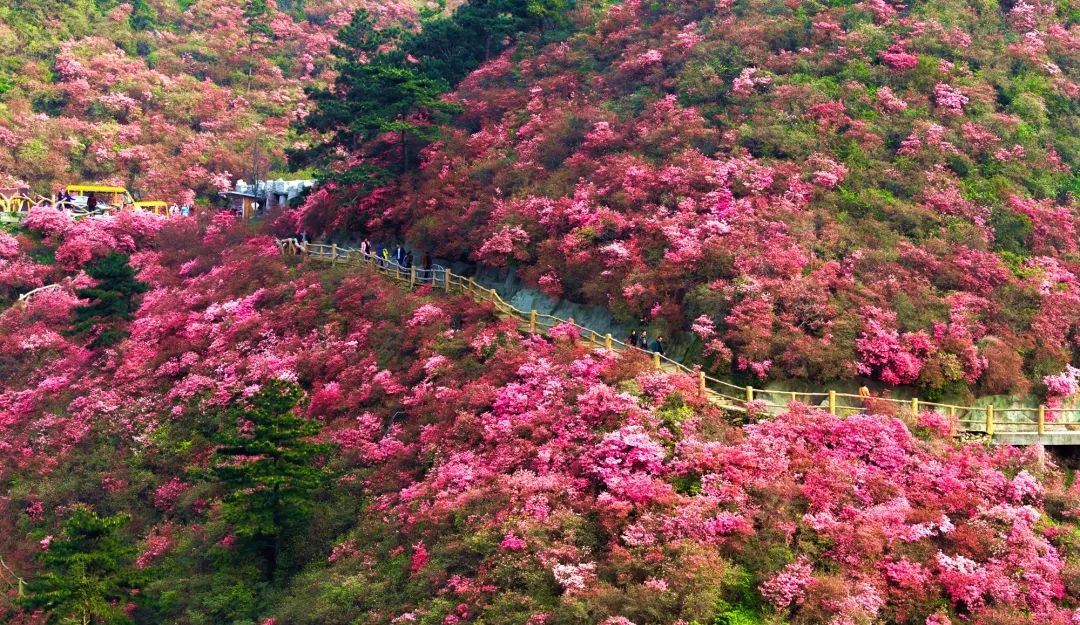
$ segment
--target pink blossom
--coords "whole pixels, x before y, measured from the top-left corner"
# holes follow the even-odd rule
[[[700,315],[694,322],[691,329],[697,335],[704,341],[708,341],[716,335],[716,330],[711,318],[706,315]]]
[[[13,258],[19,254],[19,246],[16,238],[4,232],[0,232],[0,259],[9,258],[7,259]]]
[[[434,304],[426,303],[417,308],[410,319],[407,323],[408,327],[412,328],[440,323],[444,323],[447,319],[446,313],[440,308]]]
[[[155,507],[160,510],[167,511],[172,510],[179,496],[188,489],[188,485],[178,478],[172,478],[171,480],[159,486],[154,492],[153,498]]]
[[[918,64],[918,57],[905,51],[902,45],[898,43],[893,43],[886,51],[882,53],[882,58],[890,67],[902,71],[912,70]]]
[[[413,551],[411,556],[409,569],[411,574],[415,575],[427,564],[430,559],[430,554],[422,540],[412,546]]]
[[[592,562],[587,562],[576,564],[555,564],[552,568],[552,572],[556,580],[563,588],[567,595],[579,594],[585,591],[595,578],[596,563]]]
[[[747,67],[742,70],[739,76],[734,79],[732,87],[732,91],[735,95],[744,96],[751,95],[757,87],[769,85],[772,81],[771,77],[765,74],[761,73],[759,69],[754,67]]]
[[[964,106],[969,102],[968,97],[963,94],[960,90],[945,83],[937,83],[934,88],[934,94],[935,102],[947,112],[956,115],[961,115],[964,111]]]
[[[759,586],[762,596],[778,609],[784,609],[793,604],[798,606],[805,600],[806,589],[814,580],[812,572],[812,566],[807,558],[801,557],[797,560],[789,564]]]
[[[500,543],[500,548],[509,551],[518,551],[524,549],[527,545],[526,541],[518,537],[512,533],[507,533]]]

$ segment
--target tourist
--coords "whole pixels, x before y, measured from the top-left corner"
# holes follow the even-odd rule
[[[635,349],[638,345],[638,333],[636,329],[632,330],[627,339],[627,345]]]
[[[403,266],[405,255],[404,249],[401,244],[397,244],[393,256],[394,260],[399,266]]]
[[[860,402],[862,411],[865,412],[869,409],[871,395],[870,391],[867,386],[864,384],[859,387],[858,391],[858,395]]]
[[[360,251],[362,255],[366,258],[372,256],[372,246],[368,238],[364,238],[360,245]]]
[[[434,282],[434,276],[432,272],[432,259],[429,253],[425,251],[421,263],[421,279]]]
[[[389,267],[391,262],[389,248],[380,245],[381,251],[380,255],[383,260],[383,266]]]
[[[664,356],[666,351],[662,337],[663,336],[657,335],[655,339],[651,342],[650,347],[650,351],[659,355]]]
[[[403,267],[406,269],[410,269],[413,264],[413,255],[411,251],[407,251],[404,256],[403,261]]]
[[[189,216],[190,214],[190,207],[186,204],[184,204],[180,206],[180,214],[185,217]]]
[[[89,192],[87,196],[87,200],[86,207],[87,211],[92,212],[97,209],[98,201],[95,192]]]

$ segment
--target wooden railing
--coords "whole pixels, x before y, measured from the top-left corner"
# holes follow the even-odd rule
[[[300,242],[294,239],[284,239],[277,242],[284,253],[299,254],[334,264],[361,264],[369,266],[410,286],[429,284],[445,291],[467,293],[479,300],[490,302],[501,314],[516,319],[524,330],[533,333],[546,333],[556,325],[572,325],[579,331],[582,339],[604,348],[622,351],[637,351],[648,354],[657,368],[696,376],[700,392],[714,402],[736,410],[749,410],[777,413],[795,402],[820,407],[839,417],[866,411],[913,415],[926,411],[934,411],[954,418],[958,427],[955,434],[967,433],[1016,442],[1038,442],[1048,435],[1062,437],[1060,442],[1080,444],[1080,410],[1074,408],[1024,407],[997,409],[992,405],[971,406],[923,401],[917,398],[906,400],[883,397],[862,398],[858,395],[830,390],[808,392],[771,390],[739,385],[707,375],[700,367],[692,368],[658,353],[651,353],[566,319],[539,313],[535,310],[524,311],[503,300],[496,290],[480,286],[471,278],[459,275],[445,268],[437,267],[427,271],[401,267],[395,262],[333,244]],[[1069,435],[1074,432],[1077,438],[1074,442]]]
[[[49,206],[68,211],[76,220],[95,215],[108,214],[109,210],[103,207],[90,211],[83,205],[68,201],[58,201],[48,197],[40,195],[31,196],[26,194],[5,195],[0,193],[0,218],[7,217],[21,221],[33,206]]]

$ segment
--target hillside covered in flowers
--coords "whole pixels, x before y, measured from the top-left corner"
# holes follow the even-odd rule
[[[191,204],[197,198],[212,195],[238,178],[250,181],[256,165],[261,176],[285,172],[284,151],[297,139],[289,125],[305,115],[305,86],[323,83],[332,75],[329,65],[336,34],[358,7],[369,7],[381,26],[415,28],[419,18],[414,3],[355,0],[318,0],[268,3],[263,0],[77,0],[41,0],[0,5],[0,190],[25,186],[47,195],[67,183],[113,183],[142,191],[146,197]]]
[[[1069,457],[954,437],[958,424],[936,411],[875,414],[875,402],[845,419],[794,400],[782,414],[710,403],[693,376],[664,372],[645,352],[603,349],[567,323],[535,335],[485,302],[420,281],[412,289],[368,267],[284,255],[272,234],[405,243],[442,261],[507,269],[550,296],[604,307],[629,325],[681,339],[690,359],[739,382],[844,380],[916,387],[920,397],[1037,393],[1058,402],[1080,389],[1080,267],[1077,226],[1080,12],[1067,2],[773,0],[370,2],[363,0],[35,0],[0,6],[0,187],[29,185],[40,192],[78,176],[202,203],[196,217],[128,211],[86,217],[39,205],[0,224],[0,622],[15,625],[962,625],[1080,625],[1080,485]],[[295,208],[246,223],[207,205],[257,154],[269,172],[292,167],[322,180]]]
[[[778,418],[738,420],[703,401],[693,379],[656,372],[648,359],[593,348],[568,329],[556,329],[556,340],[522,335],[490,308],[463,297],[436,296],[427,286],[411,294],[360,268],[328,270],[280,255],[274,242],[222,217],[201,226],[189,219],[101,218],[72,223],[59,211],[35,208],[22,231],[0,235],[0,267],[6,280],[0,336],[0,524],[4,622],[23,624],[60,622],[84,609],[105,623],[320,623],[542,624],[835,623],[1074,623],[1080,616],[1080,546],[1076,542],[1080,492],[1033,451],[950,442],[948,422],[932,412],[907,422],[868,413],[841,420],[821,410],[798,406]],[[92,334],[71,334],[71,316],[99,261],[127,255],[147,289],[120,342],[95,348]],[[291,529],[266,550],[268,529],[251,521],[252,497],[270,487],[238,489],[229,472],[281,448],[309,459],[278,476],[291,506],[273,521]],[[61,593],[76,570],[89,572],[85,605]],[[45,281],[61,284],[13,305],[13,293]],[[251,451],[275,431],[279,446]],[[285,407],[270,431],[271,406]],[[228,456],[230,445],[247,449],[246,456]]]
[[[1044,380],[1077,359],[1077,319],[1080,314],[1076,184],[1080,26],[1073,6],[1036,0],[990,2],[918,1],[813,2],[771,0],[648,2],[634,0],[610,5],[581,4],[570,15],[574,33],[555,43],[526,39],[464,78],[450,97],[461,109],[441,124],[413,171],[366,191],[330,186],[292,217],[308,231],[401,233],[417,247],[494,267],[513,266],[525,281],[556,297],[606,306],[627,322],[668,333],[694,330],[700,339],[695,349],[715,370],[754,383],[771,379],[845,380],[864,375],[888,385],[915,385],[924,396],[1047,392]]]

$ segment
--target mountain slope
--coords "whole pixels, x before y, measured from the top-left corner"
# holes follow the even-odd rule
[[[238,177],[250,180],[257,165],[260,176],[284,172],[284,151],[296,138],[288,125],[304,113],[304,87],[329,79],[329,53],[336,33],[359,6],[369,6],[381,25],[414,27],[418,16],[410,2],[369,3],[364,0],[317,0],[312,2],[271,4],[262,13],[245,10],[260,3],[241,0],[213,1],[203,0],[118,2],[111,0],[81,0],[77,2],[32,2],[0,7],[0,187],[27,185],[39,193],[50,193],[60,185],[84,181],[113,182],[137,188],[148,197],[192,203],[196,196],[209,197]]]
[[[455,92],[466,111],[425,154],[423,170],[359,203],[337,204],[332,194],[315,196],[299,217],[309,229],[402,230],[412,243],[450,257],[518,267],[519,273],[551,294],[603,305],[660,333],[697,328],[703,353],[717,370],[752,380],[789,377],[829,380],[868,376],[889,384],[917,384],[925,395],[1024,392],[1075,359],[1080,296],[1074,171],[1080,157],[1076,15],[1066,7],[1049,3],[883,2],[625,2],[577,14],[581,31],[566,42],[541,48],[519,47],[471,74]]]
[[[908,421],[863,413],[843,420],[807,406],[740,425],[702,400],[692,377],[657,373],[647,358],[594,348],[565,327],[554,330],[556,341],[521,335],[489,306],[423,289],[410,294],[365,269],[316,267],[279,255],[272,241],[221,219],[201,229],[187,219],[86,220],[74,226],[55,211],[34,212],[29,231],[0,236],[0,267],[86,284],[77,271],[113,249],[127,252],[150,287],[128,328],[131,337],[107,349],[91,349],[89,336],[67,335],[76,301],[67,284],[0,311],[0,551],[12,591],[0,599],[0,621],[22,624],[62,618],[71,602],[37,595],[58,557],[82,554],[69,520],[89,513],[127,521],[116,534],[115,566],[136,581],[138,591],[115,596],[110,623],[245,624],[558,624],[799,623],[1073,623],[1080,605],[1076,520],[1080,494],[1059,470],[1031,451],[953,443],[948,419],[928,411]],[[261,536],[249,533],[235,503],[271,489],[237,487],[217,478],[223,441],[267,442],[248,410],[265,389],[288,383],[304,400],[292,413],[326,446],[304,466],[322,479],[292,496],[310,511],[303,528],[289,531],[269,562]],[[10,570],[24,578],[42,613],[20,609]],[[255,457],[228,457],[234,470],[283,452],[281,437]],[[97,600],[105,585],[91,585],[87,596]]]

